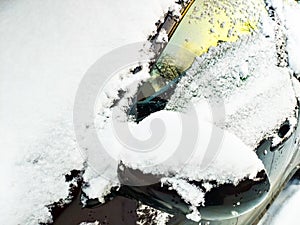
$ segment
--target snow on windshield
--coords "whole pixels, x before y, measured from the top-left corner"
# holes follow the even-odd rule
[[[264,35],[258,34],[251,37],[246,37],[238,42],[233,44],[222,44],[217,47],[212,49],[207,53],[197,59],[192,67],[178,85],[174,94],[168,104],[166,109],[173,110],[180,110],[186,107],[190,101],[194,102],[205,101],[216,102],[223,101],[225,106],[225,118],[222,117],[213,122],[218,126],[223,128],[235,134],[249,146],[254,149],[261,140],[266,137],[276,137],[275,132],[288,117],[292,125],[296,123],[295,116],[296,101],[294,87],[291,79],[292,73],[288,68],[276,67],[277,57],[274,37],[271,33],[268,39]],[[278,144],[274,141],[273,145]]]

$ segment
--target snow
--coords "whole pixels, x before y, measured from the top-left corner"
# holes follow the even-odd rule
[[[132,136],[138,138],[141,131],[149,131],[162,139],[157,139],[150,136],[153,140],[143,149],[140,144],[130,146],[121,144],[118,140],[113,138],[113,134],[112,127],[107,126],[106,133],[110,138],[108,142],[117,147],[110,151],[116,151],[115,156],[119,155],[119,159],[126,165],[134,169],[138,169],[146,173],[162,175],[168,177],[176,173],[176,178],[194,180],[216,180],[221,183],[231,182],[236,183],[246,176],[253,177],[264,168],[261,162],[257,157],[253,150],[247,146],[238,138],[234,135],[219,128],[210,123],[196,117],[201,115],[200,107],[195,105],[196,114],[192,109],[185,112],[178,112],[163,110],[152,114],[146,118],[137,125],[132,122],[128,122],[132,129]],[[127,126],[124,121],[120,121],[121,126]],[[213,154],[207,158],[207,153]],[[133,147],[136,151],[131,151]]]
[[[201,205],[204,205],[205,200],[204,197],[204,192],[194,185],[191,184],[186,181],[181,179],[171,178],[162,178],[161,181],[163,187],[166,183],[169,186],[169,190],[175,190],[181,197],[186,203],[191,205],[190,207],[191,213],[186,215],[187,218],[192,220],[198,222],[201,220],[201,216],[197,208]]]
[[[91,167],[87,167],[87,168],[83,176],[84,180],[88,182],[88,185],[84,186],[82,189],[85,194],[91,199],[98,199],[98,201],[103,203],[105,202],[104,197],[108,194],[110,193],[111,187],[115,187],[119,186],[117,179],[113,180],[106,179],[101,176],[93,171]],[[85,201],[82,202],[85,203]]]
[[[181,196],[182,196],[186,203],[190,203],[191,205],[196,206],[196,207],[204,204],[204,194],[199,188],[194,185],[191,184],[184,180],[175,178],[162,178],[161,181],[163,187],[166,183],[169,187],[169,190],[174,190]]]
[[[300,29],[296,29],[298,28],[296,21],[298,21],[300,10],[300,5],[298,4],[291,4],[294,6],[290,7],[286,7],[285,10],[285,15],[286,21],[285,21],[287,29],[288,38],[287,45],[287,50],[289,54],[289,60],[290,66],[296,74],[300,74],[300,65],[299,61],[300,55],[299,51],[300,35]]]
[[[0,189],[0,224],[22,224],[27,225],[50,221],[52,217],[45,206],[68,196],[68,189],[69,183],[65,183],[64,177],[71,169],[83,169],[83,160],[77,147],[72,122],[72,116],[73,104],[77,88],[82,77],[87,70],[99,57],[117,47],[134,42],[146,40],[148,35],[155,29],[155,22],[162,17],[172,2],[171,0],[139,1],[129,0],[125,2],[132,7],[124,7],[123,1],[102,1],[92,0],[88,2],[81,0],[75,2],[70,0],[61,1],[57,0],[29,0],[27,1],[2,1],[0,11],[0,113],[1,155],[0,164],[1,170],[0,175],[2,182]]]
[[[79,224],[81,225],[99,225],[101,224],[97,221],[91,223],[87,223],[85,222]]]
[[[173,16],[178,18],[179,20],[181,17],[181,9],[182,9],[180,5],[178,4],[174,4],[170,5],[169,9],[170,13],[171,11]],[[185,1],[183,2],[187,2],[189,1]]]
[[[277,12],[285,28],[285,31],[287,35],[287,49],[289,56],[289,65],[297,75],[298,74],[300,73],[300,67],[299,60],[300,54],[298,50],[299,49],[300,35],[300,30],[298,29],[297,18],[299,17],[300,5],[295,2],[296,1],[289,0],[285,1],[277,0],[270,0],[271,4],[276,8],[276,12]]]
[[[138,65],[131,65],[127,66],[114,74],[106,83],[102,90],[99,94],[96,101],[95,106],[94,115],[95,119],[95,127],[100,130],[103,129],[109,118],[112,118],[113,114],[113,110],[110,109],[115,103],[116,99],[119,101],[117,106],[118,110],[118,119],[121,120],[127,121],[127,115],[122,109],[127,107],[128,108],[131,103],[128,98],[133,96],[137,91],[137,89],[141,82],[147,80],[150,76],[148,66],[149,68],[148,62],[138,63]],[[138,76],[136,76],[130,72],[131,68],[135,66],[142,66],[141,70],[138,74]],[[122,99],[119,95],[120,92],[124,92]]]
[[[188,183],[187,180],[198,180],[216,181],[220,183],[226,183],[228,182],[236,184],[245,177],[254,178],[258,172],[265,168],[253,150],[247,146],[238,138],[234,135],[215,126],[212,123],[202,120],[209,115],[200,111],[205,104],[202,103],[194,105],[191,109],[184,112],[179,112],[164,110],[152,114],[138,124],[130,121],[126,121],[126,113],[122,118],[109,116],[104,126],[99,129],[99,137],[106,149],[107,153],[114,159],[114,165],[110,162],[103,162],[106,170],[101,171],[101,175],[114,173],[117,169],[118,162],[122,161],[125,165],[134,169],[138,169],[146,173],[157,174],[163,176],[162,183],[177,191],[184,200],[191,205],[192,213],[187,216],[197,221],[201,219],[196,207],[204,203],[204,193],[196,187]],[[94,197],[100,194],[100,201],[102,196],[101,190],[101,178],[97,178],[100,186],[93,185],[86,192],[90,197]],[[210,157],[206,158],[207,153],[213,153]],[[132,142],[131,138],[139,140],[137,142]],[[126,128],[131,132],[123,133]],[[92,190],[93,186],[97,187],[95,192]],[[212,186],[206,185],[208,191]],[[148,140],[150,140],[146,146],[144,142]]]
[[[169,219],[173,216],[169,214],[153,208],[149,206],[139,203],[139,205],[136,211],[137,213],[138,220],[137,221],[137,225],[165,225],[169,220]],[[147,214],[147,217],[145,217],[145,214]]]
[[[197,118],[195,115],[201,115],[200,107],[196,105],[194,108],[198,110],[194,115],[192,111],[180,112],[169,111],[163,110],[152,114],[146,118],[137,125],[133,122],[129,122],[133,137],[139,137],[147,131],[162,137],[162,141],[151,142],[146,153],[144,149],[135,145],[125,148],[129,145],[121,145],[119,140],[114,140],[113,135],[112,127],[106,126],[105,132],[109,138],[108,143],[112,146],[118,146],[109,150],[117,152],[113,154],[118,157],[125,165],[134,169],[138,169],[147,174],[157,174],[163,176],[161,180],[162,185],[167,185],[178,193],[191,207],[192,213],[188,215],[188,218],[199,221],[201,217],[196,207],[201,204],[205,204],[204,197],[204,192],[193,185],[188,183],[188,180],[197,181],[203,180],[210,181],[216,181],[221,184],[230,182],[236,184],[243,178],[247,177],[254,179],[258,172],[264,169],[262,162],[257,157],[255,152],[234,135],[219,128],[210,123]],[[177,142],[183,140],[187,137],[197,139],[196,146],[190,145],[193,141]],[[160,123],[164,124],[165,131],[158,124],[152,125],[159,119]],[[189,127],[187,122],[188,118],[192,120],[193,125]],[[207,153],[214,153],[211,157],[205,158]],[[210,146],[210,142],[215,144],[219,142],[219,145]],[[205,185],[209,191],[211,185]],[[124,121],[119,122],[124,125]],[[186,125],[189,130],[185,130]],[[136,151],[131,151],[133,147]],[[196,138],[193,133],[197,134]],[[134,183],[131,185],[138,185]]]
[[[174,94],[168,104],[166,109],[173,110],[183,110],[191,102],[209,102],[210,106],[211,114],[216,114],[211,122],[224,129],[235,134],[245,143],[250,147],[254,149],[260,141],[265,137],[276,137],[276,131],[287,118],[291,121],[295,120],[295,113],[296,101],[293,83],[291,80],[291,71],[287,68],[280,68],[276,66],[276,51],[272,36],[266,39],[263,35],[258,34],[248,38],[242,38],[238,43],[226,43],[215,48],[211,48],[210,51],[197,59],[185,77],[180,81]],[[217,111],[222,111],[223,106],[224,115],[219,115]],[[226,50],[230,48],[230,52]]]
[[[126,67],[115,73],[115,75],[108,80],[103,88],[103,91],[99,94],[95,104],[94,117],[94,126],[90,126],[89,129],[95,129],[104,149],[101,153],[98,148],[93,152],[88,148],[84,152],[85,156],[88,160],[89,166],[85,172],[83,180],[88,181],[89,185],[85,186],[82,190],[91,198],[97,198],[100,202],[104,201],[104,196],[109,193],[111,187],[119,185],[118,177],[116,172],[120,158],[119,157],[120,152],[122,152],[122,137],[115,136],[118,129],[122,130],[125,123],[128,119],[127,113],[123,110],[128,109],[131,103],[131,97],[136,93],[138,85],[145,79],[149,78],[149,71],[147,63],[139,63],[142,67],[138,77],[130,72],[132,65]],[[115,100],[119,103],[111,111],[111,107],[115,104]],[[136,123],[132,122],[131,125],[134,127],[139,127]],[[124,93],[121,99],[119,95],[121,90]],[[103,159],[108,156],[111,160],[105,160]],[[116,124],[117,123],[121,126],[118,128]],[[143,134],[145,132],[139,132],[139,134]]]
[[[148,35],[155,29],[155,22],[162,17],[169,7],[173,5],[175,15],[179,10],[172,0],[135,1],[127,0],[125,4],[131,7],[124,7],[124,1],[94,0],[87,1],[29,0],[27,1],[2,1],[0,11],[0,128],[1,140],[0,178],[2,182],[0,189],[0,224],[23,224],[28,225],[51,221],[51,217],[46,205],[67,197],[69,183],[65,182],[64,175],[73,169],[82,169],[84,164],[76,143],[72,122],[72,113],[75,94],[80,81],[87,69],[101,56],[111,50],[129,43],[146,40]],[[251,150],[261,136],[252,136],[258,117],[254,114],[252,120],[238,120],[248,122],[227,126],[237,119],[233,116],[218,126],[226,128],[220,153],[213,159],[217,161],[205,174],[191,173],[196,167],[188,167],[175,179],[182,181],[182,178],[203,179],[218,179],[222,182],[236,181],[246,174],[253,176],[262,166]],[[296,73],[300,72],[298,44],[300,40],[298,25],[299,5],[285,8],[279,15],[287,18],[284,23],[287,27],[289,60],[291,67]],[[294,99],[290,99],[290,84],[287,78],[289,71],[283,70],[274,71],[275,80],[272,87],[288,91],[279,96],[266,95],[273,100],[272,106],[277,104],[284,96],[288,97],[282,106],[269,121],[276,127],[281,121],[273,118],[291,116]],[[84,189],[92,197],[98,196],[101,200],[103,193],[107,192],[112,184],[87,170],[84,179],[90,183],[90,189]],[[254,71],[263,72],[273,59],[267,57],[267,62],[259,60],[263,53],[272,54],[272,50],[257,48],[258,56],[249,62],[244,61],[237,74],[243,78],[253,69],[253,65],[263,65]],[[300,197],[298,190],[274,220],[274,224],[285,223],[294,217]],[[233,173],[232,163],[228,164],[223,170],[219,170],[219,166],[230,159],[227,154],[232,143],[240,148],[232,160],[242,169]],[[242,94],[234,92],[240,84],[233,83],[232,89],[225,93],[228,98],[226,103],[241,101],[237,96]],[[178,117],[178,113],[164,111],[153,115],[165,121],[174,117]],[[202,129],[217,129],[213,124],[200,121]],[[258,92],[252,93],[243,89],[243,95],[251,94],[255,97],[270,93]],[[251,55],[246,47],[238,56],[245,59]],[[152,118],[151,115],[138,129],[148,128]],[[209,107],[205,106],[205,112],[200,112],[201,119],[209,117]],[[163,158],[152,158],[151,166],[167,159]],[[247,128],[247,136],[241,136],[240,128]],[[267,133],[258,132],[259,135],[274,134],[270,128]],[[250,80],[245,86],[250,87],[255,84]],[[258,42],[249,42],[254,48]],[[133,134],[137,127],[132,123]],[[172,132],[178,130],[175,123]],[[265,39],[259,40],[269,46]],[[221,88],[217,94],[224,94]],[[267,105],[261,110],[265,110],[271,105]],[[206,105],[205,101],[197,104]],[[283,76],[278,78],[280,71]],[[265,81],[271,81],[267,76]],[[299,189],[296,185],[293,190]],[[264,123],[257,126],[263,127]],[[232,111],[230,115],[236,115]],[[280,5],[280,1],[275,1]],[[268,117],[268,112],[264,111]]]
[[[296,180],[286,188],[277,198],[259,224],[260,225],[269,225],[292,224],[298,224],[299,222],[298,213],[299,215],[299,205],[300,197],[299,180]],[[290,66],[297,75],[300,71],[300,58],[299,51],[300,35],[300,31],[299,27],[296,23],[300,18],[300,6],[293,1],[289,1],[289,4],[284,5],[279,1],[275,1],[277,8],[281,9],[281,17],[285,19],[285,24],[287,31],[288,36],[287,43],[287,48],[289,56],[289,60]],[[299,83],[294,80],[294,84],[297,95],[299,98],[299,92],[300,88]]]
[[[106,125],[100,126],[99,137],[104,139],[109,154],[114,158],[115,166],[110,169],[115,170],[119,160],[133,168],[137,168],[146,173],[161,174],[167,176],[171,174],[177,174],[177,178],[183,178],[193,180],[217,180],[221,183],[230,182],[236,183],[247,175],[253,177],[263,167],[253,151],[259,141],[268,135],[273,136],[275,131],[287,117],[293,122],[296,103],[289,69],[276,67],[276,50],[273,42],[274,38],[270,40],[258,34],[250,38],[244,38],[236,43],[225,44],[215,48],[211,48],[209,52],[203,56],[198,58],[194,65],[188,72],[187,76],[182,79],[168,105],[166,110],[154,113],[138,124],[131,122],[126,122],[126,114],[123,115],[123,119],[115,121],[110,115],[105,114]],[[198,145],[180,148],[191,149],[189,153],[176,152],[184,134],[196,133],[199,128]],[[155,135],[163,137],[152,143],[154,146],[147,146],[147,154],[141,151],[145,146],[129,146],[131,137],[144,141]],[[210,136],[212,130],[216,130],[224,136],[217,137],[222,142],[216,150],[208,149],[209,140],[216,138]],[[113,137],[117,134],[122,136],[119,131],[126,127],[130,130],[130,136],[120,137]],[[214,152],[214,158],[207,162],[201,162],[208,151]],[[184,118],[191,118],[189,131],[182,130],[184,126]],[[225,119],[220,114],[218,118],[211,117],[217,111],[223,112],[225,107]],[[225,104],[212,105],[211,102],[221,99]],[[204,171],[203,165],[209,163],[209,169]],[[197,109],[196,115],[189,108]],[[273,111],[272,115],[269,114],[270,107]],[[249,96],[245,102],[244,96]],[[262,113],[265,119],[261,121]],[[172,158],[175,153],[179,156]],[[116,93],[108,96],[116,96]],[[194,105],[188,105],[192,101]],[[101,106],[107,109],[106,105]],[[227,51],[228,47],[232,51]],[[236,144],[236,148],[231,147]]]
[[[156,43],[164,43],[168,42],[168,37],[167,33],[165,29],[162,29],[159,34],[156,40]]]
[[[284,222],[286,224],[297,224],[299,221],[299,217],[298,219],[299,211],[296,209],[299,209],[299,204],[300,194],[299,185],[295,185],[290,187],[286,190],[286,192],[290,192],[290,196],[292,194],[293,196],[287,199],[279,211],[274,215],[278,214],[277,215],[274,219],[273,218],[272,225],[278,225],[283,223]]]
[[[190,207],[191,212],[192,211],[191,213],[186,215],[186,218],[193,221],[198,222],[201,220],[201,216],[199,211],[195,206],[191,206],[193,207]]]

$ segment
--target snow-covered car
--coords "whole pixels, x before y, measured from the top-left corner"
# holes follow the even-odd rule
[[[123,185],[120,191],[123,195],[138,199],[144,203],[174,215],[186,215],[190,219],[195,219],[195,224],[200,221],[190,216],[196,196],[191,193],[195,187],[204,192],[204,202],[196,205],[201,215],[201,222],[212,224],[256,224],[281,190],[297,170],[300,162],[299,145],[299,99],[297,94],[299,86],[295,71],[290,67],[284,23],[280,18],[280,8],[270,1],[195,1],[188,4],[179,23],[175,22],[176,27],[167,25],[160,29],[169,30],[168,42],[153,66],[151,72],[152,78],[141,86],[137,95],[137,100],[131,110],[138,122],[151,114],[162,109],[179,110],[187,106],[189,101],[196,102],[204,99],[214,103],[225,102],[225,119],[212,121],[219,127],[233,133],[250,146],[264,165],[264,169],[251,176],[247,173],[237,181],[228,177],[224,181],[213,172],[202,171],[205,175],[197,177],[197,161],[190,169],[183,168],[179,173],[167,171],[162,168],[153,171],[125,165],[125,169],[119,170],[120,179],[131,180],[158,180],[155,184],[140,186]],[[239,152],[240,148],[232,141],[230,147]],[[224,173],[224,166],[221,162],[218,169]],[[194,224],[191,222],[177,222],[173,224]],[[233,164],[235,160],[226,161],[225,157],[220,159]]]
[[[285,185],[298,170],[300,162],[299,141],[299,96],[300,88],[297,69],[292,58],[291,47],[288,42],[286,26],[282,16],[282,6],[276,1],[250,0],[230,1],[226,0],[214,1],[193,0],[181,2],[183,7],[180,14],[167,15],[164,22],[159,25],[158,34],[152,37],[153,49],[157,54],[150,68],[151,77],[143,82],[132,99],[133,103],[126,112],[142,129],[148,121],[156,117],[165,120],[178,112],[187,121],[186,142],[192,143],[194,137],[197,141],[188,149],[185,145],[176,156],[159,164],[146,162],[135,158],[121,157],[118,167],[118,178],[120,185],[112,190],[105,199],[110,201],[103,205],[92,199],[86,201],[86,211],[77,209],[72,205],[61,215],[66,218],[72,213],[77,212],[79,218],[87,218],[96,213],[101,213],[112,224],[116,224],[109,211],[116,209],[119,213],[118,205],[127,201],[122,198],[134,199],[157,210],[162,214],[172,215],[165,224],[195,224],[228,225],[232,224],[247,225],[257,224],[261,217],[269,207]],[[143,213],[144,224],[153,224],[146,219],[153,217],[146,209]],[[283,4],[296,4],[293,0]],[[138,69],[133,76],[139,76]],[[165,157],[163,151],[158,157]]]

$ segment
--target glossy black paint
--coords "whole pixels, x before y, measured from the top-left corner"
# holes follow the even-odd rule
[[[265,198],[270,187],[267,175],[263,170],[257,174],[254,180],[247,178],[245,178],[236,185],[229,183],[219,185],[215,180],[210,182],[215,185],[210,191],[205,194],[205,207],[199,207],[202,218],[210,220],[220,220],[235,217],[244,213],[255,207],[258,204]],[[162,186],[157,177],[153,177],[152,181],[159,181],[154,184],[143,186],[128,186],[124,185],[120,190],[120,194],[130,198],[138,199],[144,203],[161,210],[174,214],[190,214],[190,207],[174,190],[170,190],[167,185]],[[137,180],[145,180],[149,181],[151,176],[150,174],[145,174],[144,177],[140,171],[126,168],[118,171],[120,180],[128,179],[132,179],[133,182]],[[205,189],[202,182],[189,181],[189,183],[195,185],[204,191]]]

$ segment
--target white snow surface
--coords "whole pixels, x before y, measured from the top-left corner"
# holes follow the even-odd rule
[[[237,43],[221,45],[215,48],[211,48],[208,53],[198,58],[186,76],[180,82],[167,107],[168,111],[164,110],[151,115],[138,124],[131,122],[118,121],[119,126],[128,126],[133,137],[144,140],[161,131],[161,126],[156,130],[149,129],[153,121],[159,121],[165,124],[166,132],[162,135],[164,143],[157,143],[151,151],[139,152],[140,148],[135,146],[135,151],[132,151],[132,146],[120,143],[120,139],[114,137],[115,133],[112,117],[107,117],[108,124],[101,126],[101,134],[104,138],[110,155],[115,159],[115,165],[109,168],[115,172],[119,159],[132,168],[141,170],[145,173],[159,174],[168,177],[176,174],[176,179],[203,180],[216,180],[220,183],[231,182],[236,183],[246,176],[253,177],[264,167],[253,151],[257,144],[262,138],[272,136],[277,142],[273,145],[280,141],[275,132],[284,121],[288,118],[293,125],[295,121],[295,114],[296,100],[291,77],[291,71],[287,68],[280,68],[276,66],[277,61],[274,34],[269,29],[263,29],[269,31],[270,39],[257,33],[252,37],[245,37]],[[182,152],[178,157],[169,161],[168,160],[176,151],[184,134],[180,134],[182,124],[179,118],[186,117],[193,118],[193,114],[188,109],[192,100],[193,106],[197,111],[196,128],[200,130],[196,146],[191,153]],[[209,141],[216,137],[209,136],[214,129],[223,134],[220,145],[215,149],[209,149]],[[204,156],[207,151],[214,152],[214,156],[206,167],[202,169]],[[221,111],[222,106],[225,110],[224,114],[213,118],[209,114],[215,111]],[[270,20],[263,26],[274,26]],[[190,127],[192,133],[195,127]]]
[[[289,62],[290,66],[297,75],[300,74],[300,62],[299,64],[300,54],[299,50],[300,42],[300,30],[298,24],[297,26],[297,22],[299,19],[300,9],[300,5],[295,3],[294,1],[291,1],[290,5],[284,7],[284,11],[285,25],[287,29],[287,34],[288,38],[287,43],[287,49],[289,56]]]
[[[295,111],[296,103],[295,92],[291,77],[293,71],[286,68],[280,68],[276,66],[277,61],[276,57],[275,38],[272,28],[275,24],[269,19],[264,24],[264,34],[268,34],[270,38],[257,34],[252,38],[243,38],[238,43],[222,45],[216,48],[212,48],[208,53],[198,59],[189,71],[187,76],[182,79],[167,107],[168,110],[183,111],[190,106],[191,101],[195,103],[194,107],[202,110],[196,114],[203,119],[209,118],[209,106],[205,105],[208,101],[210,104],[223,102],[225,109],[225,117],[210,118],[209,121],[222,129],[226,129],[222,144],[209,168],[203,171],[199,165],[205,151],[205,144],[209,139],[207,130],[216,129],[214,125],[201,121],[199,127],[203,128],[200,139],[201,146],[197,148],[190,161],[186,162],[173,160],[171,164],[164,162],[173,154],[171,146],[176,144],[179,129],[175,122],[176,113],[171,111],[161,111],[153,114],[137,125],[131,124],[132,130],[136,129],[135,135],[143,136],[144,131],[148,129],[152,120],[159,119],[167,124],[170,132],[167,136],[172,137],[173,142],[168,142],[169,150],[156,151],[144,157],[135,153],[131,154],[121,145],[117,147],[115,157],[120,157],[125,164],[135,169],[139,169],[146,173],[159,174],[164,174],[167,178],[163,178],[163,182],[167,179],[174,179],[178,181],[182,179],[199,180],[203,179],[210,180],[217,179],[220,183],[229,182],[236,183],[246,175],[252,177],[263,167],[253,151],[261,139],[269,136],[274,137],[274,146],[281,140],[276,135],[276,129],[287,119],[295,125]],[[186,190],[178,189],[178,193],[189,203],[188,197],[198,192],[191,191],[188,196]],[[176,178],[168,178],[171,174],[176,174]],[[173,121],[168,125],[167,120]],[[189,114],[185,110],[182,114]],[[182,169],[179,165],[186,165]],[[219,108],[210,108],[214,111]],[[292,64],[291,69],[296,70]],[[199,69],[199,64],[204,66]],[[157,131],[151,130],[152,134]],[[223,107],[219,103],[218,107]],[[237,146],[232,148],[233,144]]]
[[[69,184],[64,181],[64,177],[71,169],[83,169],[83,160],[77,147],[72,122],[73,103],[78,85],[85,72],[102,55],[120,46],[134,42],[146,40],[148,35],[155,29],[155,22],[162,17],[170,5],[174,4],[173,0],[110,1],[106,0],[102,1],[94,0],[88,1],[80,0],[76,1],[66,0],[30,0],[26,1],[1,1],[0,6],[0,130],[1,137],[0,142],[1,149],[0,170],[1,183],[0,190],[0,224],[14,225],[18,224],[31,225],[43,222],[51,221],[50,214],[45,206],[68,196],[68,188]]]
[[[78,224],[81,225],[99,225],[101,224],[97,221],[93,222],[89,223],[91,222],[85,222]]]
[[[284,0],[286,1],[278,0],[269,0],[276,10],[277,13],[285,28],[284,32],[286,33],[287,37],[287,49],[289,57],[289,65],[297,75],[298,74],[300,73],[300,65],[299,61],[300,55],[299,51],[300,35],[300,31],[299,27],[297,23],[298,19],[299,19],[300,5],[295,2],[297,1],[289,0]]]
[[[129,43],[146,40],[147,36],[155,29],[155,23],[174,2],[170,0],[151,0],[103,1],[91,0],[87,3],[83,0],[74,1],[68,0],[61,1],[57,0],[29,0],[27,1],[1,1],[0,13],[0,135],[1,156],[0,163],[0,177],[3,182],[0,186],[0,223],[9,225],[22,224],[28,225],[51,221],[50,214],[45,206],[67,196],[69,184],[64,182],[64,177],[71,169],[83,169],[83,160],[78,150],[72,125],[72,114],[73,102],[79,82],[86,71],[97,59],[110,50]],[[298,24],[300,13],[299,6],[284,7],[288,37],[288,49],[290,57],[290,63],[293,70],[298,73],[300,68],[298,47],[300,38]],[[228,142],[234,141],[247,155],[253,160],[246,159],[252,163],[241,165],[251,173],[258,169],[256,160],[249,147],[255,145],[257,136],[247,143],[247,139],[240,136],[238,126],[223,126],[236,135],[226,132]],[[299,190],[277,216],[276,223],[286,224],[287,218],[297,218],[292,215],[299,202]],[[90,182],[96,191],[89,194],[99,195],[98,185],[105,182],[95,176],[87,173],[85,179]],[[287,78],[288,71],[281,71],[284,75],[281,81],[286,83],[274,83],[274,87],[285,88],[289,85]],[[251,62],[236,70],[244,75],[251,70]],[[263,65],[257,71],[273,62],[270,58],[266,64],[259,62]],[[226,93],[230,99],[233,95],[235,89],[233,85],[232,93]],[[227,179],[227,174],[220,171],[224,176],[224,183]],[[288,89],[279,99],[292,90]],[[294,100],[289,99],[287,104],[292,104]],[[215,126],[206,123],[209,129]],[[200,113],[206,118],[208,113]],[[252,84],[250,79],[246,86]],[[246,123],[244,128],[252,124]],[[275,70],[275,76],[280,72]],[[292,115],[290,110],[287,115]]]
[[[135,151],[132,155],[129,149],[125,149],[120,146],[120,159],[128,166],[134,169],[138,169],[146,173],[162,175],[168,177],[176,174],[176,178],[183,179],[200,181],[201,180],[216,180],[220,183],[224,183],[229,182],[236,183],[245,177],[254,178],[258,172],[264,168],[262,163],[257,157],[254,151],[246,145],[236,136],[213,125],[213,124],[194,117],[192,111],[178,112],[163,110],[152,114],[145,119],[136,126],[137,130],[134,130],[134,134],[138,134],[142,130],[149,130],[151,122],[158,119],[165,124],[168,128],[163,135],[165,135],[164,142],[158,147],[155,146],[155,150],[147,154],[142,153],[138,155]],[[193,132],[197,132],[193,128],[198,129],[198,134],[196,137],[197,142],[193,145],[180,145],[183,138]],[[191,128],[191,133],[182,131],[183,129],[181,124],[185,122],[184,118],[192,118],[195,126]],[[209,159],[212,161],[206,161],[205,155],[209,152],[215,154]],[[201,115],[200,107],[196,105],[197,115]],[[157,130],[151,129],[151,133],[160,132],[159,125]],[[210,145],[211,142],[216,143],[220,142],[220,145]],[[167,160],[175,154],[179,154],[171,160]],[[195,148],[190,151],[186,151],[188,147]]]
[[[119,184],[117,178],[109,180],[110,179],[106,179],[93,171],[91,167],[87,167],[83,176],[84,180],[88,182],[88,186],[84,186],[82,189],[87,196],[91,199],[97,199],[101,202],[105,203],[104,197],[111,192],[111,187],[115,187],[119,186]],[[83,199],[83,203],[85,204],[85,199]]]
[[[168,37],[167,33],[165,29],[162,29],[159,34],[156,40],[156,43],[164,43],[168,42]]]
[[[186,215],[187,218],[192,220],[196,222],[198,222],[202,219],[200,213],[197,208],[198,207],[202,205],[203,206],[205,202],[204,196],[204,192],[194,185],[193,185],[189,183],[185,180],[174,178],[164,178],[162,179],[161,180],[162,186],[166,184],[169,186],[169,190],[175,190],[187,204],[191,204],[190,209],[192,211],[190,214]]]
[[[191,184],[184,180],[173,178],[165,178],[161,179],[161,181],[163,187],[166,183],[168,185],[170,190],[176,190],[180,196],[184,196],[184,199],[186,202],[187,203],[197,207],[203,205],[204,205],[204,193],[199,188],[192,184]]]
[[[108,148],[109,152],[115,159],[115,165],[107,165],[108,170],[102,173],[110,173],[117,170],[117,163],[120,159],[125,165],[134,169],[138,169],[147,174],[157,174],[163,176],[161,180],[162,185],[168,185],[170,189],[175,190],[190,207],[192,212],[186,217],[195,221],[200,221],[201,217],[197,207],[201,205],[205,204],[203,191],[188,182],[188,180],[200,181],[199,180],[216,181],[219,183],[226,183],[228,182],[236,184],[242,179],[246,177],[255,178],[258,172],[264,169],[262,162],[260,161],[253,150],[246,145],[235,135],[221,129],[209,122],[202,120],[208,115],[202,116],[201,110],[205,104],[201,103],[200,105],[195,104],[194,109],[196,110],[195,115],[192,109],[184,112],[179,112],[163,110],[152,114],[139,123],[120,121],[117,120],[118,126],[129,126],[132,136],[141,140],[148,140],[152,133],[163,137],[163,139],[149,146],[146,153],[138,146],[122,144],[115,134],[120,129],[114,129],[116,125],[112,126],[113,119],[110,117],[104,126],[101,138],[105,137],[105,141],[109,144]],[[182,145],[181,140],[195,132],[194,128],[200,131],[197,133],[195,146],[191,146],[186,143]],[[182,130],[187,119],[191,119],[193,124],[188,130]],[[208,152],[213,154],[209,161],[204,157]],[[154,123],[163,123],[166,130],[162,133],[162,127]],[[216,143],[221,142],[218,145],[209,146],[211,142]],[[131,136],[127,135],[127,141]],[[212,187],[207,185],[208,189]],[[134,152],[131,148],[135,148]],[[176,157],[172,158],[176,153]],[[191,151],[186,151],[190,148]]]
[[[258,34],[248,38],[242,38],[238,43],[220,45],[197,59],[185,77],[180,81],[174,94],[168,104],[166,109],[173,110],[181,110],[188,106],[190,102],[209,102],[210,109],[210,113],[216,115],[212,118],[211,122],[224,129],[235,134],[245,143],[250,147],[254,149],[261,140],[265,137],[276,137],[276,131],[287,118],[293,123],[295,119],[295,114],[296,102],[295,93],[291,77],[291,71],[287,68],[283,68],[277,67],[276,51],[274,41],[274,37],[266,38],[262,35]],[[220,114],[220,107],[224,107],[224,113]],[[208,110],[204,107],[201,107],[203,112]],[[247,75],[245,80],[240,79]]]
[[[96,101],[94,114],[95,120],[95,128],[99,138],[105,150],[114,160],[110,162],[103,162],[105,169],[102,171],[96,170],[97,166],[93,165],[87,168],[83,176],[85,181],[89,182],[88,186],[83,187],[83,190],[89,198],[98,198],[99,202],[104,202],[104,196],[108,194],[112,186],[119,186],[119,183],[116,171],[117,171],[119,160],[120,160],[119,155],[122,150],[122,145],[120,144],[120,140],[115,134],[116,127],[114,125],[114,121],[116,120],[122,124],[123,126],[128,119],[126,113],[124,113],[123,109],[128,109],[130,105],[130,98],[128,99],[125,97],[131,97],[136,93],[137,88],[141,81],[149,78],[148,64],[144,62],[142,71],[136,76],[129,72],[131,67],[126,67],[120,71],[119,71],[109,80],[107,82],[103,90],[99,95]],[[97,152],[96,163],[102,162],[104,157],[102,152]],[[117,107],[114,107],[117,112],[113,112],[111,108],[115,100],[120,100]],[[126,92],[121,100],[118,94],[120,90]],[[85,154],[88,159],[90,154]],[[135,123],[131,123],[135,127]]]
[[[258,225],[270,225],[293,224],[298,224],[299,222],[300,191],[300,185],[299,180],[296,180],[281,193],[272,205],[266,214],[262,219]],[[295,3],[294,1],[286,1],[290,4],[282,4],[280,0],[273,1],[279,10],[281,8],[281,18],[284,19],[287,30],[287,51],[288,49],[290,67],[293,69],[296,74],[300,74],[300,56],[299,52],[300,38],[300,31],[299,27],[296,22],[300,20],[300,5]],[[298,97],[300,88],[299,82],[294,81],[297,92]]]

